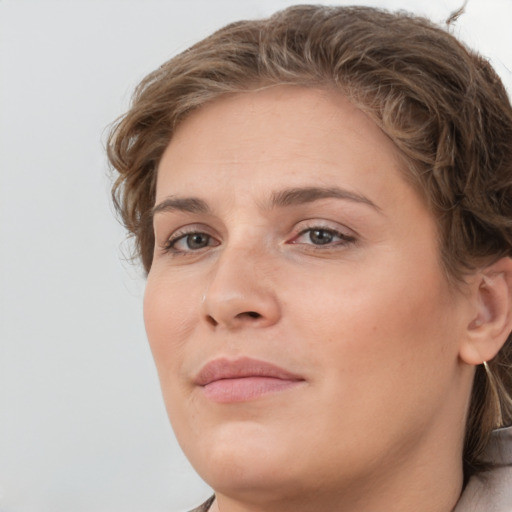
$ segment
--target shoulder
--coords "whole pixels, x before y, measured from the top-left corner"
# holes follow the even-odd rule
[[[473,476],[469,481],[456,507],[454,512],[512,512],[512,427],[495,430],[486,457],[496,466],[490,470]]]

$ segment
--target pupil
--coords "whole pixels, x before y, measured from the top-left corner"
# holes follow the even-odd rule
[[[208,241],[209,237],[208,236],[204,234],[196,233],[197,234],[192,234],[187,236],[187,244],[190,249],[197,249],[202,248],[208,245]]]
[[[329,232],[325,230],[318,229],[316,230],[312,230],[310,233],[310,239],[314,244],[321,245],[329,243],[332,241],[333,237],[332,233]]]

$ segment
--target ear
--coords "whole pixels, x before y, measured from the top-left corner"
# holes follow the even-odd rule
[[[471,287],[472,303],[471,319],[468,325],[465,337],[460,348],[460,358],[469,365],[478,365],[485,361],[492,360],[505,343],[512,329],[512,258],[505,257],[476,273]]]

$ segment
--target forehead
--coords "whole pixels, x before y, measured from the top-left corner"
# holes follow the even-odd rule
[[[339,92],[326,89],[315,89],[290,86],[274,86],[265,89],[232,95],[215,100],[191,114],[179,127],[163,155],[158,169],[157,202],[170,193],[186,194],[222,186],[239,192],[280,187],[285,183],[288,187],[310,185],[337,186],[341,184],[357,192],[371,185],[375,194],[380,195],[379,187],[386,187],[390,179],[403,181],[400,175],[403,164],[396,147],[374,122]]]

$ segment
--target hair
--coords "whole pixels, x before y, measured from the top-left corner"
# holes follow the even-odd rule
[[[287,84],[309,87],[335,88],[369,116],[395,144],[406,163],[405,176],[421,194],[437,221],[442,265],[449,279],[460,284],[467,273],[512,254],[512,108],[505,89],[488,61],[467,48],[449,33],[426,19],[402,12],[394,13],[367,7],[334,7],[303,5],[288,8],[262,20],[241,21],[226,26],[170,60],[143,79],[135,91],[130,109],[112,127],[107,148],[109,160],[118,173],[112,192],[115,206],[125,226],[134,239],[136,256],[140,257],[146,273],[151,269],[154,246],[152,220],[158,164],[177,127],[191,112],[222,96],[274,85]],[[477,366],[467,421],[464,454],[465,476],[486,468],[481,458],[494,427],[512,424],[512,342],[510,336],[499,353],[488,365],[491,373],[488,378],[482,365]]]

